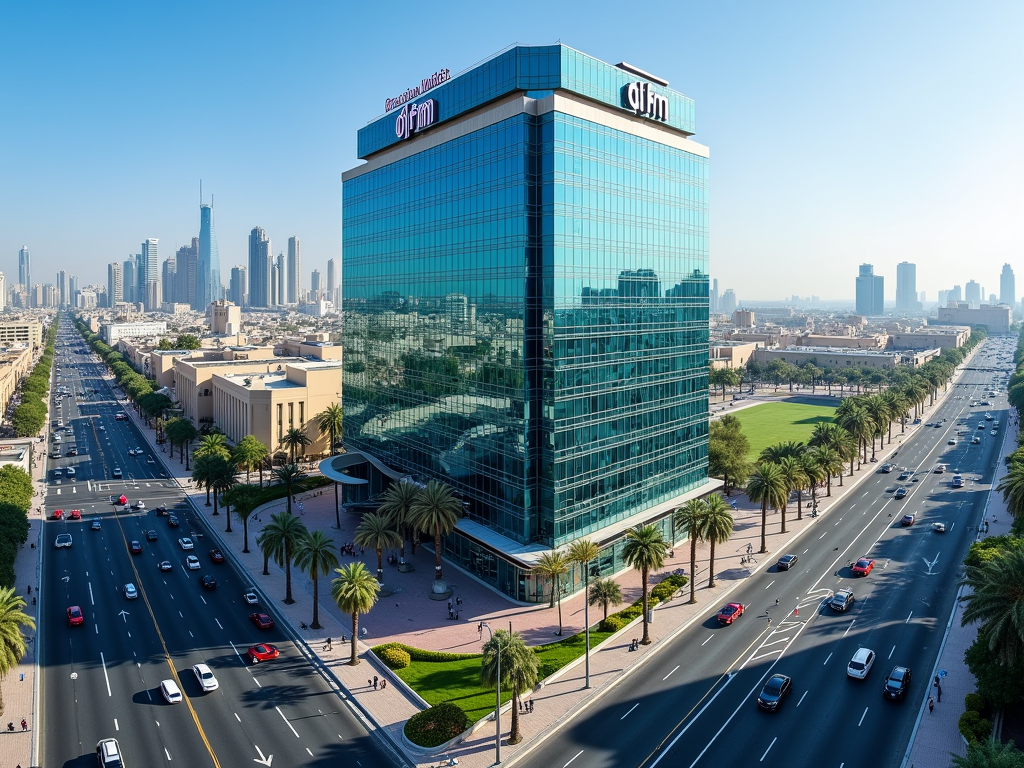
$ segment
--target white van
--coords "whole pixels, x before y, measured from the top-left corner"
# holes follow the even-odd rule
[[[182,693],[173,679],[166,679],[161,682],[160,687],[161,692],[165,700],[171,704],[180,703],[182,700]]]

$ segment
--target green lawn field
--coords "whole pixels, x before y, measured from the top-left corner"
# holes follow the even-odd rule
[[[799,441],[806,443],[810,437],[816,424],[831,421],[835,409],[831,407],[779,402],[781,403],[767,403],[738,411],[733,414],[741,423],[743,431],[749,441],[750,447],[749,460],[754,461],[763,449],[778,442]]]

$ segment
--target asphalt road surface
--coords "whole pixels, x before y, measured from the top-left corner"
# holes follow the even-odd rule
[[[785,552],[767,554],[773,564],[742,583],[728,598],[746,605],[745,614],[730,626],[719,626],[715,617],[720,605],[705,605],[707,613],[526,759],[527,765],[549,768],[740,766],[781,763],[808,766],[899,766],[903,760],[956,595],[962,560],[982,520],[988,487],[997,480],[996,455],[1008,415],[1005,394],[989,397],[997,373],[1012,371],[1012,363],[988,354],[1013,352],[1016,339],[989,339],[937,412],[938,427],[922,428],[899,448],[894,472],[873,474],[806,531],[789,549],[800,558],[791,571],[779,571],[773,562]],[[776,713],[760,712],[755,701],[766,679],[776,672],[792,677],[794,690]],[[914,676],[906,701],[894,702],[882,698],[883,681],[896,664],[910,667]],[[846,666],[860,646],[874,650],[877,660],[865,681],[848,678]],[[824,604],[836,590],[852,588],[857,601],[847,612],[835,612]],[[865,555],[875,560],[875,568],[865,579],[852,576],[850,564]],[[966,481],[963,488],[951,488],[954,470]],[[896,480],[903,466],[915,472],[906,482]],[[914,525],[901,525],[905,513],[915,513]],[[899,485],[909,490],[905,499],[893,498]],[[971,407],[971,401],[989,399],[991,407]],[[934,532],[933,522],[945,522],[946,533]],[[899,445],[899,425],[893,429],[893,446]],[[949,465],[941,475],[933,472],[938,464]]]
[[[131,406],[117,402],[102,363],[91,355],[70,352],[83,343],[69,322],[59,333],[55,364],[62,369],[53,394],[65,387],[75,394],[52,408],[52,417],[71,427],[61,444],[61,459],[48,459],[46,512],[63,509],[65,520],[47,519],[43,539],[40,646],[42,740],[41,766],[94,766],[97,740],[118,738],[126,766],[243,766],[355,766],[362,768],[394,765],[348,707],[280,629],[260,630],[247,618],[255,609],[241,598],[249,585],[230,563],[215,564],[210,557],[211,539],[194,537],[195,549],[186,553],[177,539],[205,531],[189,510],[176,483],[161,476],[164,454],[147,463],[148,449],[130,457],[128,449],[147,446],[131,421],[117,421],[114,414]],[[245,654],[250,645],[271,642],[281,650],[281,658],[251,666]],[[198,663],[208,663],[219,683],[219,689],[203,694],[190,667]],[[182,704],[165,704],[158,686],[165,679],[176,679],[185,696]],[[109,500],[124,493],[130,502],[145,501],[147,511],[117,512]],[[159,506],[178,509],[179,529],[150,511]],[[69,628],[66,609],[74,604],[83,608],[84,625]],[[54,548],[57,535],[71,533],[72,548]],[[199,579],[208,573],[218,580],[215,589],[202,589]],[[127,600],[124,589],[128,582],[138,587],[138,598]],[[199,570],[185,568],[187,554],[199,557]],[[81,522],[66,519],[72,508],[82,511]],[[130,553],[131,541],[141,542],[141,554]],[[157,566],[165,559],[174,569],[162,573]],[[114,467],[121,468],[122,480],[112,478]],[[148,530],[156,531],[157,541],[147,541]],[[73,480],[67,477],[68,466],[76,468]],[[66,456],[71,444],[79,455]],[[53,479],[58,466],[64,477]],[[90,528],[99,519],[100,530]]]

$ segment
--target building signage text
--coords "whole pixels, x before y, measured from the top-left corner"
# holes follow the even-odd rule
[[[665,121],[669,120],[669,103],[667,97],[654,91],[650,83],[639,81],[628,84],[624,89],[624,105],[639,115]]]
[[[404,140],[435,123],[437,119],[437,102],[433,99],[428,99],[422,102],[405,105],[397,116],[395,124],[395,132],[397,137]]]
[[[389,112],[417,98],[432,89],[451,79],[450,71],[447,69],[441,69],[429,77],[422,80],[420,85],[412,88],[408,89],[397,97],[386,99],[385,106],[385,113]]]

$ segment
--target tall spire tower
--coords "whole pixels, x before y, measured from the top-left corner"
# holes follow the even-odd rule
[[[196,274],[196,289],[192,304],[192,308],[203,312],[210,303],[220,298],[221,288],[221,276],[219,254],[214,225],[213,201],[209,205],[200,202],[200,224],[199,251]]]

